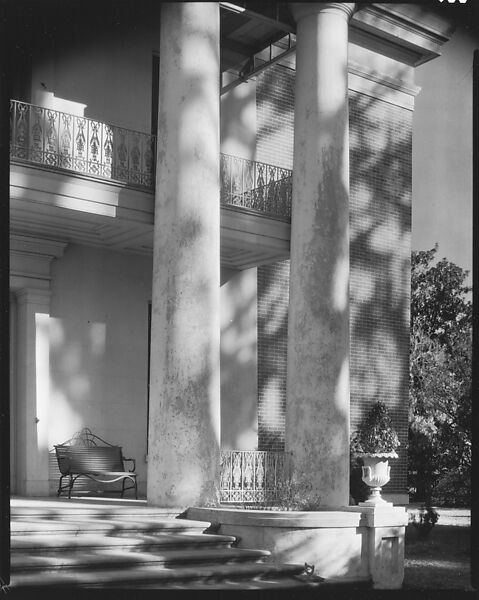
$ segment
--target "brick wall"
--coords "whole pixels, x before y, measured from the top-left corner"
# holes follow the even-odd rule
[[[391,462],[391,481],[385,490],[389,493],[407,493],[407,456],[408,394],[410,263],[411,200],[411,146],[412,112],[385,102],[360,94],[350,92],[350,275],[351,347],[350,362],[351,384],[351,429],[355,429],[374,400],[381,399],[389,407],[394,424],[398,431],[401,443],[399,460]]]
[[[289,260],[258,268],[257,283],[257,308],[258,330],[257,358],[258,362],[258,450],[284,450],[285,428],[287,349],[287,324],[289,296]]]
[[[256,98],[257,114],[256,160],[292,170],[293,162],[294,107],[294,70],[276,64],[260,74],[257,79],[257,94]]]
[[[289,298],[289,260],[258,268],[257,283],[258,343],[258,450],[284,450],[286,391],[287,331],[287,314]],[[294,101],[294,71],[280,65],[275,65],[261,74],[257,80],[257,137],[256,160],[291,169],[293,158]]]
[[[355,429],[373,401],[380,397],[389,407],[401,441],[400,458],[392,463],[392,478],[385,491],[389,493],[403,493],[407,491],[407,454],[409,315],[411,200],[411,138],[412,112],[362,94],[350,92],[351,189],[350,198],[351,249],[351,428]],[[289,260],[278,264],[259,267],[258,275],[258,448],[263,449],[284,449],[284,416],[286,381],[287,318]],[[294,97],[294,72],[277,64],[257,79],[257,160],[292,168],[293,151]],[[277,318],[278,311],[285,314],[278,329],[271,325]]]

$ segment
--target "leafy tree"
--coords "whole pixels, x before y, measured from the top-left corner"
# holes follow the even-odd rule
[[[410,486],[417,488],[417,499],[430,500],[435,490],[437,499],[451,504],[457,495],[463,498],[463,503],[468,501],[471,455],[471,346],[472,304],[466,297],[470,289],[464,283],[468,273],[453,263],[443,259],[432,265],[437,251],[437,246],[431,250],[412,253],[411,324],[409,438],[409,462]],[[450,478],[453,472],[464,488],[459,495],[453,492],[458,483]]]

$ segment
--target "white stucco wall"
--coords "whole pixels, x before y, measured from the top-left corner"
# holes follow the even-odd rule
[[[50,366],[49,447],[66,440],[83,427],[88,427],[95,433],[109,442],[122,445],[125,456],[136,458],[140,493],[144,492],[146,481],[147,375],[148,303],[151,298],[151,259],[78,245],[69,245],[63,257],[52,263],[52,292],[49,324],[50,338]],[[257,319],[256,296],[256,269],[238,272],[223,270],[221,293],[221,424],[223,449],[254,449],[257,445],[257,359],[256,336]],[[56,489],[58,479],[52,478],[50,490]]]
[[[49,445],[62,442],[84,426],[111,443],[121,445],[125,456],[136,458],[141,490],[144,486],[146,474],[147,380],[148,342],[148,303],[151,297],[151,259],[109,251],[72,245],[67,248],[63,257],[52,264],[52,289],[50,321],[50,391]]]
[[[101,12],[93,19],[80,9],[77,14],[72,14],[71,19],[62,21],[51,36],[40,36],[32,60],[32,87],[31,96],[33,104],[40,99],[43,92],[49,92],[61,100],[47,105],[52,108],[72,113],[67,104],[62,108],[62,100],[86,105],[83,116],[148,133],[151,127],[152,79],[152,56],[159,46],[159,3],[147,16],[141,6],[130,5],[130,15],[126,5],[117,8],[118,15],[106,16],[105,21],[115,26],[104,27]]]
[[[472,269],[472,195],[473,175],[472,146],[473,131],[472,122],[473,109],[472,86],[473,82],[472,71],[474,49],[479,47],[478,37],[471,26],[458,24],[449,42],[445,44],[440,57],[417,68],[416,73],[416,83],[422,88],[416,99],[413,126],[413,163],[412,246],[414,250],[429,250],[437,242],[439,246],[437,258],[445,257],[467,271]]]
[[[58,28],[49,40],[39,37],[32,60],[31,89],[29,97],[32,103],[58,110],[145,132],[150,132],[152,95],[152,54],[158,52],[160,20],[159,5],[147,19],[135,10],[129,17],[121,16],[114,27],[101,27],[99,23],[85,23],[73,19],[66,28]],[[221,152],[247,159],[254,159],[256,138],[256,80],[251,80],[221,96]]]

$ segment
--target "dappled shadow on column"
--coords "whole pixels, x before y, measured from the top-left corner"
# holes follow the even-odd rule
[[[219,6],[172,3],[162,5],[160,77],[153,279],[148,501],[167,505],[215,502],[219,477],[219,423],[220,419],[219,338],[219,110],[217,83],[219,79]]]

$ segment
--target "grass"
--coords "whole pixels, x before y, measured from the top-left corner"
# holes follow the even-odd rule
[[[440,524],[440,518],[426,539],[420,539],[411,524],[407,528],[405,548],[405,573],[403,589],[442,589],[471,590],[470,551],[470,525]]]

